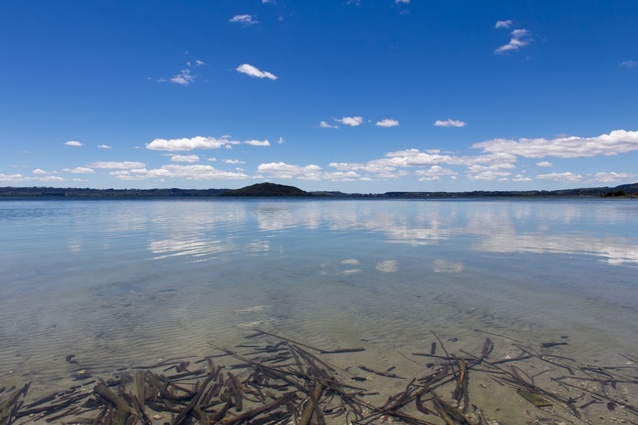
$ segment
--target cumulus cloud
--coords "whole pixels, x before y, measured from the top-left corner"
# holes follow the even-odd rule
[[[267,78],[275,81],[278,77],[273,74],[269,72],[262,71],[252,65],[248,64],[243,64],[235,68],[238,72],[246,74],[252,77],[261,78]]]
[[[510,181],[517,182],[525,182],[532,181],[532,179],[528,177],[521,174],[519,174],[510,179],[512,180]]]
[[[317,165],[312,164],[304,166],[294,165],[281,162],[274,162],[260,164],[257,170],[259,174],[255,177],[262,178],[294,179],[314,181],[324,180],[335,181],[353,181],[360,180],[362,177],[353,171],[349,171],[343,172],[339,171],[335,172],[327,172]]]
[[[180,71],[180,73],[170,78],[170,82],[181,85],[188,85],[195,81],[195,76],[191,75],[191,73],[189,69],[185,69]]]
[[[594,180],[605,183],[607,183],[635,179],[638,175],[634,173],[628,173],[606,172],[598,172],[593,175]]]
[[[104,169],[137,169],[144,168],[145,164],[141,162],[133,162],[129,161],[117,162],[102,161],[98,161],[88,164],[87,163],[87,167],[93,168]]]
[[[224,137],[219,139],[212,137],[197,136],[192,138],[166,139],[156,139],[146,145],[146,148],[151,150],[172,151],[188,151],[196,149],[218,149],[223,147],[227,147],[233,144],[237,144],[240,142],[234,142]]]
[[[4,174],[0,173],[0,181],[5,182],[19,182],[25,180],[25,177],[21,174]]]
[[[426,170],[416,170],[415,175],[419,177],[418,181],[440,181],[441,177],[448,176],[456,176],[458,173],[448,168],[445,168],[438,165],[435,165]]]
[[[554,165],[551,162],[547,161],[543,161],[536,163],[536,166],[543,167],[551,167]]]
[[[293,165],[282,162],[275,162],[271,163],[263,163],[258,166],[257,171],[260,173],[266,174],[274,178],[280,178],[284,179],[297,178],[304,180],[318,180],[321,178],[322,170],[320,166],[312,164],[305,166],[301,166]]]
[[[456,127],[458,128],[463,127],[467,124],[465,122],[458,120],[448,119],[446,120],[436,120],[434,124],[434,126],[441,127]]]
[[[247,140],[242,142],[242,144],[245,144],[253,146],[258,146],[267,147],[272,145],[270,143],[267,139],[262,141],[260,140]]]
[[[111,146],[105,144],[101,144],[97,146],[98,148],[103,149],[111,149]]]
[[[356,116],[352,117],[345,117],[338,119],[334,120],[345,125],[351,126],[354,127],[361,125],[364,121],[363,117],[359,116]]]
[[[110,175],[120,180],[133,181],[138,180],[155,179],[178,178],[188,180],[214,180],[237,179],[244,179],[248,177],[245,173],[222,171],[208,165],[187,165],[169,164],[156,169],[152,169],[140,168],[136,169],[115,171],[110,173]]]
[[[529,31],[522,29],[515,29],[509,34],[511,35],[510,42],[506,44],[501,46],[495,50],[495,54],[506,54],[510,52],[517,51],[529,44],[531,40]]]
[[[410,2],[410,0],[395,0],[395,4],[409,4]]]
[[[486,180],[506,177],[511,173],[507,170],[514,168],[516,156],[505,153],[497,153],[485,155],[469,156],[459,156],[442,154],[438,151],[423,152],[417,149],[406,150],[386,153],[384,158],[374,160],[363,163],[334,163],[328,164],[339,171],[365,173],[361,178],[382,179],[395,179],[403,177],[409,174],[406,168],[430,167],[426,170],[416,170],[415,174],[422,180],[436,180],[442,176],[446,175],[453,179],[456,179],[457,172],[441,166],[443,164],[464,166],[468,167],[468,177],[475,180]]]
[[[88,174],[96,172],[91,168],[87,167],[77,167],[70,169],[66,168],[62,171],[69,172],[75,174]]]
[[[234,23],[239,23],[245,25],[253,25],[259,23],[259,22],[254,16],[246,14],[241,14],[243,15],[236,15],[229,20],[229,22]]]
[[[67,146],[79,147],[83,145],[83,144],[78,141],[68,141],[64,143]]]
[[[537,175],[537,179],[552,180],[557,182],[566,183],[572,183],[579,182],[583,179],[582,175],[569,172],[565,172],[561,173],[553,173]]]
[[[399,126],[399,121],[392,119],[384,119],[379,121],[374,125],[378,126],[383,127],[394,127]]]
[[[198,155],[192,154],[194,155],[174,155],[171,157],[171,161],[174,162],[181,162],[194,163],[199,162],[200,159]]]
[[[49,173],[41,169],[37,168],[32,171],[32,173],[38,175],[42,175],[49,174]]]
[[[325,128],[336,129],[339,127],[336,125],[332,125],[326,121],[321,121],[319,125],[320,128]]]
[[[600,155],[610,156],[638,150],[638,131],[615,130],[610,133],[588,138],[582,137],[563,137],[552,139],[543,139],[545,138],[512,140],[506,139],[496,139],[474,144],[471,148],[481,149],[485,152],[494,153],[505,153],[518,156],[533,158],[541,158],[550,156],[564,158],[590,157]]]
[[[511,20],[504,20],[502,21],[500,20],[496,22],[495,27],[496,29],[505,28],[505,29],[510,28],[513,23],[513,21]]]

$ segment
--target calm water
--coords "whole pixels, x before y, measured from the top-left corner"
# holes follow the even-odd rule
[[[72,352],[83,366],[100,372],[170,357],[211,355],[211,343],[233,347],[256,326],[323,348],[365,346],[366,360],[409,365],[403,354],[429,350],[434,332],[454,348],[477,351],[487,332],[513,338],[538,348],[540,341],[570,341],[560,353],[585,361],[620,361],[617,353],[638,353],[638,203],[632,200],[434,201],[157,200],[149,201],[66,201],[0,201],[0,386],[29,379],[42,388],[69,375],[72,368],[64,359]]]

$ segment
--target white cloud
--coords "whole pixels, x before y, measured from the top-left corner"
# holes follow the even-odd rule
[[[269,72],[262,71],[255,67],[249,64],[243,64],[235,68],[238,72],[246,74],[252,77],[263,78],[267,78],[275,81],[278,77],[273,74]]]
[[[630,68],[634,68],[638,67],[638,61],[630,60],[626,61],[624,61],[619,64],[622,67]]]
[[[511,179],[511,181],[518,182],[525,182],[532,181],[532,179],[521,174],[519,174],[517,175]]]
[[[24,176],[20,174],[13,174],[9,175],[0,173],[0,181],[5,182],[20,182],[25,180]]]
[[[319,180],[322,176],[322,168],[313,164],[306,166],[298,166],[289,164],[282,162],[275,162],[273,163],[263,163],[258,166],[257,171],[260,173],[266,174],[271,177],[284,179],[297,178],[304,180]]]
[[[448,175],[452,180],[456,178],[457,173],[452,170],[444,169],[441,164],[468,166],[468,176],[473,179],[488,180],[509,176],[510,172],[505,170],[515,168],[516,156],[505,153],[496,153],[487,155],[467,156],[442,155],[436,151],[428,152],[422,152],[417,149],[406,150],[386,153],[384,158],[373,160],[366,163],[334,163],[328,164],[336,170],[369,173],[365,177],[377,179],[394,179],[402,177],[409,173],[403,169],[410,167],[422,167],[429,166],[431,170],[417,170],[417,174],[424,180],[428,179],[433,180],[438,175]]]
[[[258,140],[251,140],[243,141],[242,144],[245,144],[253,146],[260,146],[267,147],[272,145],[270,143],[267,139],[262,141]]]
[[[512,20],[506,20],[500,21],[500,20],[496,22],[495,27],[495,28],[499,29],[500,28],[510,28],[513,23]]]
[[[578,137],[564,137],[553,139],[543,139],[545,138],[512,140],[504,139],[497,139],[473,144],[472,148],[481,149],[485,152],[494,153],[503,153],[532,158],[541,158],[549,156],[565,158],[590,157],[600,155],[610,156],[638,150],[638,131],[615,130],[610,133],[588,138]]]
[[[542,161],[537,163],[536,162],[536,166],[543,167],[553,167],[553,164],[548,161]]]
[[[438,181],[444,176],[454,176],[458,174],[458,173],[448,168],[444,168],[438,165],[435,165],[426,170],[418,170],[414,173],[421,178],[417,179],[420,181]]]
[[[278,142],[276,143],[280,144],[284,144],[285,143],[285,139],[284,141],[283,137],[279,137]]]
[[[33,170],[32,173],[38,175],[42,175],[49,174],[49,173],[43,170],[38,168]]]
[[[638,175],[633,173],[628,173],[606,172],[598,172],[593,175],[593,178],[597,181],[605,183],[621,181],[626,180],[635,179]]]
[[[319,125],[320,128],[325,128],[336,129],[339,127],[336,125],[332,125],[330,124],[326,121],[321,121]]]
[[[194,155],[174,155],[171,157],[171,161],[174,162],[181,162],[194,163],[199,162],[200,159],[198,155],[192,154]]]
[[[496,163],[488,165],[480,165],[476,164],[468,167],[466,175],[469,180],[477,180],[488,181],[505,178],[511,175],[511,172],[504,170],[515,168],[514,164],[508,163]]]
[[[141,162],[135,162],[127,161],[119,162],[98,161],[86,165],[89,167],[101,169],[137,169],[144,168],[145,164]]]
[[[441,127],[456,127],[458,128],[463,127],[467,124],[465,122],[458,120],[448,119],[446,120],[436,120],[434,124],[434,126]]]
[[[111,146],[105,144],[101,144],[97,146],[98,148],[103,149],[111,149]]]
[[[569,172],[564,172],[562,173],[556,173],[542,174],[537,176],[538,179],[552,180],[557,182],[566,183],[572,183],[579,182],[583,179],[582,175]]]
[[[200,60],[196,60],[195,63],[196,66],[202,66],[207,64],[204,61]]]
[[[197,136],[192,138],[168,139],[156,139],[146,145],[146,148],[151,150],[172,151],[188,151],[198,149],[209,149],[230,148],[234,145],[244,144],[254,146],[261,146],[266,147],[271,145],[268,140],[253,140],[239,141],[231,140],[227,136],[223,136],[219,139],[212,137]]]
[[[355,181],[363,179],[360,175],[353,171],[341,172],[342,171],[332,172],[323,171],[321,167],[313,164],[302,166],[293,165],[282,162],[276,162],[274,163],[265,163],[258,166],[258,177],[263,178],[269,178],[290,179],[295,178],[301,180],[306,180],[317,181],[321,180],[338,181]]]
[[[146,148],[151,150],[174,151],[187,151],[197,149],[217,149],[234,144],[238,144],[240,142],[234,142],[224,137],[218,139],[210,137],[197,136],[192,138],[168,139],[156,139],[146,145]]]
[[[62,171],[69,172],[75,174],[88,174],[96,172],[91,168],[85,167],[77,167],[70,169],[66,168]]]
[[[256,18],[251,15],[245,14],[241,15],[237,15],[233,17],[229,20],[229,22],[234,23],[239,23],[245,25],[253,25],[259,23],[259,21],[255,19]]]
[[[531,40],[529,31],[522,29],[514,29],[510,34],[511,38],[509,43],[499,47],[495,51],[496,54],[505,54],[510,52],[519,50],[529,44]]]
[[[240,160],[234,159],[227,159],[223,161],[225,164],[229,164],[233,165],[238,164],[244,164],[245,162]]]
[[[217,170],[213,167],[208,165],[187,165],[169,164],[157,169],[136,169],[111,172],[110,175],[118,179],[130,181],[135,180],[177,178],[189,180],[215,180],[244,179],[248,177],[246,174],[242,173]]]
[[[340,119],[335,119],[335,121],[342,123],[342,124],[354,127],[361,125],[364,122],[363,117],[359,116],[354,116],[356,117],[344,117]]]
[[[410,0],[395,0],[395,4],[409,4],[410,2]]]
[[[58,176],[48,175],[47,176],[36,179],[39,181],[46,182],[58,182],[71,180],[72,181],[79,181],[75,179],[66,179]]]
[[[384,119],[375,123],[376,126],[385,127],[394,127],[399,126],[399,121],[392,119]]]
[[[64,143],[67,146],[79,147],[83,145],[83,144],[78,141],[68,141]]]
[[[189,69],[184,69],[178,74],[172,77],[170,80],[173,83],[181,85],[188,85],[194,82],[194,81],[196,77],[192,75],[191,74]]]

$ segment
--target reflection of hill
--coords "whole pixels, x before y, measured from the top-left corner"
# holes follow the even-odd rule
[[[127,199],[148,198],[184,198],[230,196],[308,197],[327,198],[337,198],[414,199],[473,198],[533,198],[572,197],[592,197],[619,196],[638,197],[638,183],[621,185],[614,187],[583,188],[548,191],[489,191],[455,192],[390,192],[374,194],[345,193],[334,191],[325,191],[307,192],[296,187],[270,183],[261,183],[234,190],[222,189],[101,189],[77,188],[28,187],[0,187],[0,198],[123,198]]]

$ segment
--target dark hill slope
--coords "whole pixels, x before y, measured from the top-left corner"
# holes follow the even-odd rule
[[[289,186],[270,183],[261,183],[234,190],[229,190],[221,194],[221,196],[269,196],[276,197],[274,196],[287,197],[295,197],[312,196],[311,194],[293,186]]]

